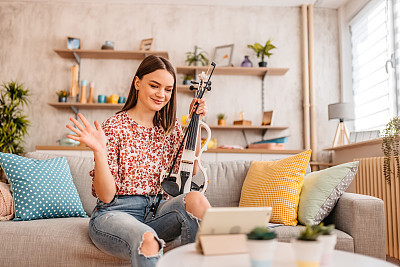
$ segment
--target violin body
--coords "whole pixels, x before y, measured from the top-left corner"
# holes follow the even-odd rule
[[[195,109],[192,113],[190,122],[186,131],[184,137],[176,155],[175,160],[168,175],[164,178],[165,173],[161,173],[161,185],[164,191],[173,197],[190,192],[192,189],[204,193],[208,185],[209,180],[206,173],[206,169],[201,164],[200,158],[202,153],[207,149],[207,145],[211,138],[211,131],[208,125],[202,121],[199,120],[199,114],[196,114],[198,103],[196,103]],[[200,82],[191,82],[194,84],[199,84],[198,88],[197,97],[199,100],[203,95],[206,90],[211,90],[211,84],[210,79],[215,67],[215,63],[210,64],[214,67],[211,73],[208,77],[208,81],[205,81],[207,76],[204,72],[198,76],[200,76]],[[194,165],[196,160],[200,171],[202,172],[204,179],[204,183],[199,186],[192,181]],[[200,128],[204,128],[207,133],[207,138],[205,143],[200,149],[198,157],[196,154],[196,149],[198,138]],[[177,175],[172,176],[172,170],[183,144],[185,144],[180,161],[179,169]],[[195,89],[192,85],[190,89]]]

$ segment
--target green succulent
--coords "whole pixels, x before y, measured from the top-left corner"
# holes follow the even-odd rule
[[[249,48],[253,49],[256,53],[258,58],[259,58],[261,57],[261,61],[264,62],[264,57],[267,56],[268,58],[272,55],[274,55],[269,50],[276,49],[276,45],[275,47],[271,42],[271,39],[269,39],[265,44],[264,46],[257,42],[253,45],[248,45],[248,49]]]
[[[275,232],[271,230],[266,227],[260,227],[262,226],[254,228],[248,235],[247,233],[247,238],[251,240],[268,240],[275,239],[277,236]]]
[[[65,90],[59,90],[61,91],[57,91],[56,93],[58,97],[68,97],[69,96],[69,92],[68,92]]]
[[[217,118],[220,120],[225,119],[225,114],[223,113],[221,113],[217,115]]]
[[[332,224],[325,226],[323,222],[317,225],[312,226],[312,228],[317,229],[317,230],[320,234],[321,235],[330,235],[335,228],[335,226],[336,225]]]
[[[310,225],[306,225],[305,229],[302,231],[300,233],[299,237],[297,238],[298,240],[309,241],[316,241],[319,235],[321,234],[318,227],[314,227]]]

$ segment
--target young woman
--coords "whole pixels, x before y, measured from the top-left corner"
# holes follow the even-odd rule
[[[164,241],[170,241],[181,235],[181,244],[194,242],[199,221],[210,204],[203,194],[195,191],[167,200],[162,201],[154,217],[150,214],[150,208],[160,188],[160,174],[162,170],[168,171],[181,141],[183,137],[182,129],[176,118],[176,75],[170,62],[163,58],[149,55],[142,61],[134,77],[126,104],[121,111],[107,120],[101,125],[96,120],[94,129],[81,114],[77,114],[83,125],[73,118],[70,119],[77,128],[67,125],[69,129],[76,133],[76,136],[68,135],[71,139],[82,142],[94,151],[95,167],[90,173],[93,178],[92,187],[92,194],[99,199],[90,221],[89,228],[90,237],[95,245],[103,251],[123,259],[130,259],[132,266],[154,266],[163,251]],[[207,107],[204,99],[199,100],[193,99],[189,110],[194,110],[194,103],[200,103],[197,112],[201,118],[207,114]],[[195,164],[194,173],[198,170],[199,165]],[[196,149],[199,151],[199,141]]]

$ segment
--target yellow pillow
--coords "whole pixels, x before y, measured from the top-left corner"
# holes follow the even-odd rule
[[[297,210],[301,188],[303,184],[304,176],[311,154],[311,149],[299,154],[275,161],[253,161],[249,169],[242,188],[239,207],[272,207],[271,222],[293,226],[297,226]]]

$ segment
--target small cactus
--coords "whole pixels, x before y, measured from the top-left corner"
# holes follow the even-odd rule
[[[310,225],[306,225],[306,228],[302,231],[300,233],[299,237],[297,238],[298,240],[309,241],[316,241],[318,237],[320,234],[319,229]]]
[[[266,227],[260,227],[262,226],[254,228],[249,234],[247,234],[248,239],[253,240],[268,240],[275,239],[277,235],[276,234],[275,232],[271,230]]]

